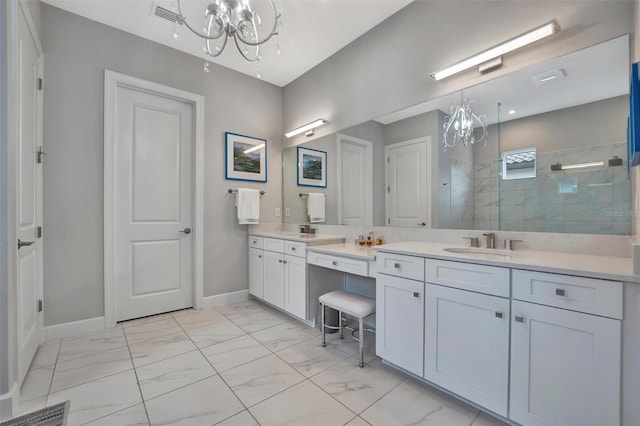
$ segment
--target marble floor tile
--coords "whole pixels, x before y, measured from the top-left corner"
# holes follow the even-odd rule
[[[67,400],[71,400],[68,426],[83,424],[141,403],[142,401],[135,374],[132,369],[124,372],[50,394],[47,401],[47,407]]]
[[[285,323],[285,320],[263,309],[262,310],[245,314],[229,314],[225,316],[249,333],[255,332],[281,324]]]
[[[226,316],[235,314],[244,315],[251,313],[259,312],[265,310],[266,305],[260,302],[253,300],[249,300],[242,302],[221,306],[216,308],[219,312]]]
[[[171,313],[165,313],[129,320],[118,323],[125,329],[132,327],[162,320],[169,318],[173,318]]]
[[[313,339],[313,336],[305,332],[297,326],[290,323],[286,322],[282,324],[252,333],[253,337],[271,350],[275,352],[308,340]]]
[[[178,311],[173,314],[174,318],[180,325],[186,331],[214,324],[225,320],[226,318],[214,308],[208,308],[210,309],[192,310],[194,309]]]
[[[158,337],[151,340],[129,345],[129,346],[135,368],[178,355],[193,351],[197,348],[191,341],[185,333],[181,332]]]
[[[216,423],[216,426],[260,426],[251,414],[246,410],[240,413],[233,416],[219,423]]]
[[[370,426],[370,423],[367,422],[361,418],[362,417],[357,416],[348,423],[347,422],[346,426]]]
[[[30,413],[37,410],[44,408],[46,402],[47,396],[43,396],[32,399],[23,401],[21,400],[19,404],[16,412],[13,417],[15,417]]]
[[[412,380],[407,380],[387,394],[360,415],[364,419],[372,425],[388,426],[409,424],[416,425],[470,425],[477,413],[466,413],[454,410],[441,402],[430,397],[428,393],[424,392],[424,385],[420,385]]]
[[[32,362],[29,369],[34,369],[55,364],[57,360],[59,351],[60,350],[61,340],[56,340],[52,342],[48,342],[44,344],[40,345]]]
[[[482,412],[480,412],[475,419],[471,425],[472,426],[508,426],[508,424],[489,415]]]
[[[138,380],[144,400],[148,400],[187,385],[217,374],[213,368],[205,358],[199,351],[194,351],[140,367],[136,369]]]
[[[298,383],[302,382],[305,378],[295,370],[275,355],[272,354],[227,371],[220,374],[233,391],[244,404],[249,407],[274,395]]]
[[[131,359],[128,347],[123,347],[87,356],[76,358],[66,361],[57,363],[55,369],[51,386],[51,392],[55,392],[62,389],[85,383],[114,374],[134,368]]]
[[[134,406],[103,417],[86,424],[88,426],[148,426],[149,423],[146,410],[143,404],[138,404]]]
[[[197,347],[202,348],[226,341],[246,334],[246,332],[231,321],[225,319],[225,320],[206,326],[188,330],[187,333]]]
[[[152,425],[211,425],[228,418],[244,410],[244,407],[219,376],[214,376],[152,399],[146,402],[147,411]]]
[[[320,340],[314,340],[312,339],[284,349],[275,353],[282,359],[306,377],[311,377],[342,361],[350,355],[333,347],[322,347]]]
[[[128,344],[133,344],[151,340],[155,338],[170,334],[178,333],[183,331],[176,321],[170,315],[169,317],[156,321],[143,323],[139,325],[124,327],[124,329]]]
[[[76,337],[69,339],[63,339],[58,357],[58,362],[63,362],[71,359],[103,352],[122,347],[127,345],[122,327],[117,327],[112,329],[80,337]]]
[[[217,371],[222,372],[265,356],[271,354],[271,351],[264,346],[249,335],[247,335],[203,348],[202,352]]]
[[[20,402],[28,401],[39,397],[46,396],[49,392],[54,369],[54,364],[46,367],[42,367],[37,369],[29,370],[22,384],[20,391]]]
[[[400,374],[386,367],[382,366],[380,362],[368,363],[362,369],[355,364],[346,360],[311,378],[312,381],[357,414],[360,413],[404,380]]]
[[[354,413],[350,411],[311,382],[305,381],[274,396],[248,409],[261,425],[282,425],[286,424],[305,425],[341,425],[346,423],[354,417]]]

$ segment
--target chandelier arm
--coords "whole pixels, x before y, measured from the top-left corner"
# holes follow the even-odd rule
[[[237,33],[234,36],[234,40],[238,50],[240,53],[244,58],[246,60],[250,62],[259,62],[259,46],[256,46],[258,50],[256,52],[256,56],[255,58],[251,58],[246,54],[243,52],[238,40]]]
[[[217,53],[213,53],[210,48],[209,44],[211,40],[207,39],[205,44],[207,51],[206,53],[210,56],[215,58],[221,55],[221,54],[226,46],[228,38],[226,36],[222,45],[220,49]]]
[[[475,118],[481,125],[483,131],[481,137],[476,140],[476,142],[480,142],[486,138],[487,134],[487,127],[485,123],[486,121],[486,116],[483,115],[479,116],[474,113],[472,113],[473,118]],[[484,122],[483,120],[484,117]]]
[[[245,40],[238,32],[237,38],[238,37],[242,43],[252,46],[257,46],[267,42],[274,36],[278,34],[276,31],[277,25],[282,15],[278,13],[275,4],[273,0],[269,0],[272,7],[273,11],[275,17],[272,30],[270,32],[269,36],[261,41],[253,42],[249,40]],[[256,30],[256,39],[258,35]],[[254,26],[255,29],[255,23]]]
[[[196,30],[188,23],[186,17],[182,14],[181,7],[181,0],[176,0],[177,4],[178,13],[182,21],[186,27],[188,29],[197,36],[206,40],[214,40],[219,39],[222,35],[226,35],[224,29],[221,30],[220,33],[214,36],[207,36]]]
[[[451,117],[447,117],[450,119],[444,124],[444,128],[443,143],[445,147],[451,147],[455,146],[455,141],[451,143],[447,141],[447,136],[452,125],[454,121]]]

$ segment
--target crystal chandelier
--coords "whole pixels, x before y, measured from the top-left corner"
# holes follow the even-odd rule
[[[281,18],[282,10],[277,9],[273,0],[268,0],[269,12],[273,14],[273,18],[266,21],[263,26],[262,18],[248,0],[215,0],[206,7],[201,31],[196,30],[189,22],[182,12],[181,0],[176,0],[178,14],[172,19],[178,26],[183,24],[193,33],[206,41],[203,50],[207,55],[216,58],[223,52],[230,38],[246,61],[258,62],[257,75],[260,79],[259,62],[261,58],[261,46],[275,36],[278,37],[277,29],[282,26]],[[209,73],[209,63],[205,62],[204,71]],[[276,43],[276,53],[280,53],[279,43]],[[174,38],[178,38],[177,29],[174,33]]]
[[[486,115],[477,115],[474,111],[475,101],[464,98],[461,92],[461,101],[460,105],[453,104],[451,107],[451,115],[446,117],[443,127],[444,132],[443,139],[444,151],[447,148],[453,147],[461,143],[466,146],[478,142],[485,141],[485,147],[487,134]],[[476,138],[476,132],[480,134]]]

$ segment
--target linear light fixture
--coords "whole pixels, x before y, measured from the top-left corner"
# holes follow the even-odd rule
[[[304,133],[311,130],[328,123],[328,120],[322,119],[318,119],[297,128],[293,129],[285,134],[286,138],[290,138],[299,134]],[[313,135],[313,133],[310,134]]]
[[[542,39],[560,31],[560,27],[555,20],[542,26],[482,52],[440,71],[436,72],[430,75],[436,80],[440,80],[465,70],[485,63],[496,58]]]

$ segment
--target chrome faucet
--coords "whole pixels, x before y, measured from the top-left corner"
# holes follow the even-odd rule
[[[504,249],[507,250],[513,250],[515,246],[515,243],[523,242],[522,240],[512,239],[506,239],[504,242]]]
[[[302,233],[310,233],[310,229],[311,229],[309,224],[304,224],[306,225],[299,225],[299,232]]]
[[[486,248],[490,249],[494,249],[495,247],[495,233],[484,233],[486,234],[482,234],[485,238],[486,236]]]
[[[470,246],[471,247],[476,248],[474,247],[479,247],[479,241],[478,237],[463,237],[463,239],[465,239],[469,240]]]

